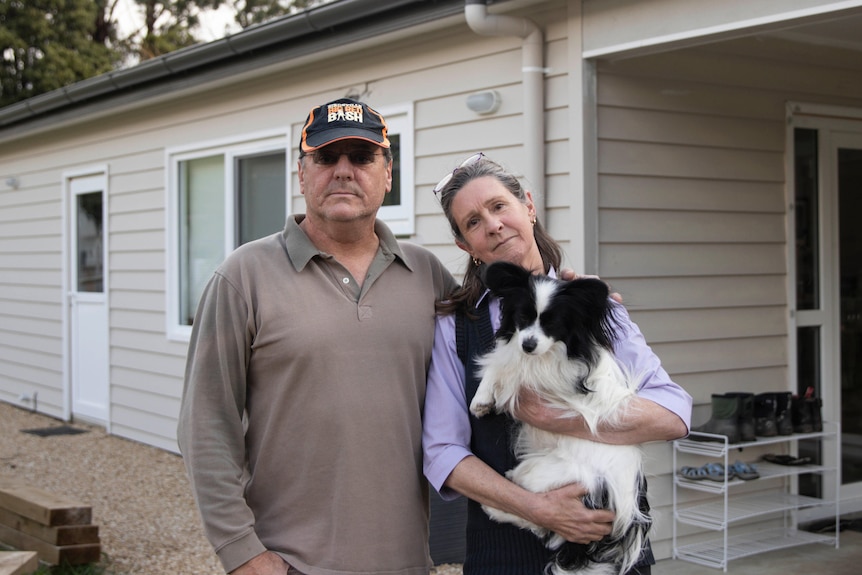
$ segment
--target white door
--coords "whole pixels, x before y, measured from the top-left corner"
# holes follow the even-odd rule
[[[840,389],[841,453],[841,495],[844,500],[855,499],[857,507],[861,506],[862,492],[862,422],[859,415],[862,404],[862,362],[858,359],[862,348],[862,230],[858,224],[862,215],[862,133],[835,133],[832,138],[831,160],[835,175],[837,200],[834,220],[833,243],[838,249],[833,279],[836,283],[833,293],[837,319],[835,326],[839,365],[836,379]]]
[[[802,394],[811,386],[816,397],[823,397],[822,415],[825,420],[839,423],[840,460],[836,454],[833,440],[828,447],[821,448],[818,442],[799,441],[799,453],[840,471],[824,475],[808,474],[799,477],[799,492],[804,495],[829,498],[840,488],[841,513],[862,511],[862,424],[858,415],[862,407],[862,363],[859,358],[862,341],[862,229],[858,224],[862,209],[862,122],[804,118],[795,120],[795,239],[796,255],[795,278],[796,308],[795,312],[797,364],[796,368],[797,392]],[[821,514],[814,510],[802,514],[806,518],[818,519]]]
[[[106,177],[102,175],[72,178],[69,182],[70,195],[68,205],[69,254],[68,271],[69,336],[68,341],[72,415],[96,422],[108,422],[108,319],[106,289],[105,195]]]

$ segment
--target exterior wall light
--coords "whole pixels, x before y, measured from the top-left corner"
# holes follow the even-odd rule
[[[499,93],[491,90],[470,94],[467,98],[466,104],[469,109],[474,112],[481,115],[491,114],[497,111],[501,103],[501,99]]]

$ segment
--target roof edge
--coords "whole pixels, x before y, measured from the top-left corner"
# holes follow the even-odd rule
[[[148,60],[130,68],[112,71],[0,108],[0,130],[16,125],[20,127],[30,121],[50,113],[56,113],[77,105],[150,83],[188,74],[220,63],[310,35],[387,12],[395,12],[409,5],[436,5],[442,16],[452,14],[452,5],[462,5],[463,0],[437,1],[429,2],[421,0],[390,0],[384,3],[377,0],[340,0],[247,28],[237,33],[214,41],[185,48]]]

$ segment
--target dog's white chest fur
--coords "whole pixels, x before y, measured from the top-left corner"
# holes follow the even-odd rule
[[[611,352],[602,347],[594,347],[582,357],[572,357],[562,330],[595,329],[596,323],[581,326],[571,319],[581,317],[578,313],[560,314],[567,319],[566,327],[554,326],[554,306],[566,304],[558,296],[564,282],[531,279],[521,292],[506,285],[505,298],[527,298],[529,302],[504,301],[501,331],[493,350],[477,360],[483,376],[469,409],[478,418],[493,411],[514,413],[521,389],[528,388],[550,404],[582,417],[594,435],[600,424],[612,425],[619,422],[635,392],[634,378],[622,370]],[[615,540],[575,570],[567,570],[558,564],[550,565],[553,574],[609,575],[627,572],[638,559],[651,520],[639,509],[642,492],[642,455],[638,446],[620,446],[555,434],[522,423],[516,448],[520,463],[507,474],[512,481],[533,492],[543,492],[576,482],[583,485],[598,505],[605,505],[617,513],[610,539]],[[533,530],[540,537],[548,536],[547,545],[553,550],[564,544],[563,538],[515,516],[485,506],[486,511],[493,519]],[[489,267],[488,285],[494,291],[496,284],[511,280],[508,276],[500,280]]]

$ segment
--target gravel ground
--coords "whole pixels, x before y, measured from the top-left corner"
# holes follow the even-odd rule
[[[98,524],[105,564],[112,573],[119,575],[215,575],[224,573],[203,533],[180,456],[159,449],[106,434],[102,428],[76,423],[72,426],[88,432],[74,435],[36,436],[20,430],[62,426],[63,422],[0,402],[0,477],[17,479],[93,507],[93,523]],[[460,565],[440,565],[431,575],[461,575]]]

